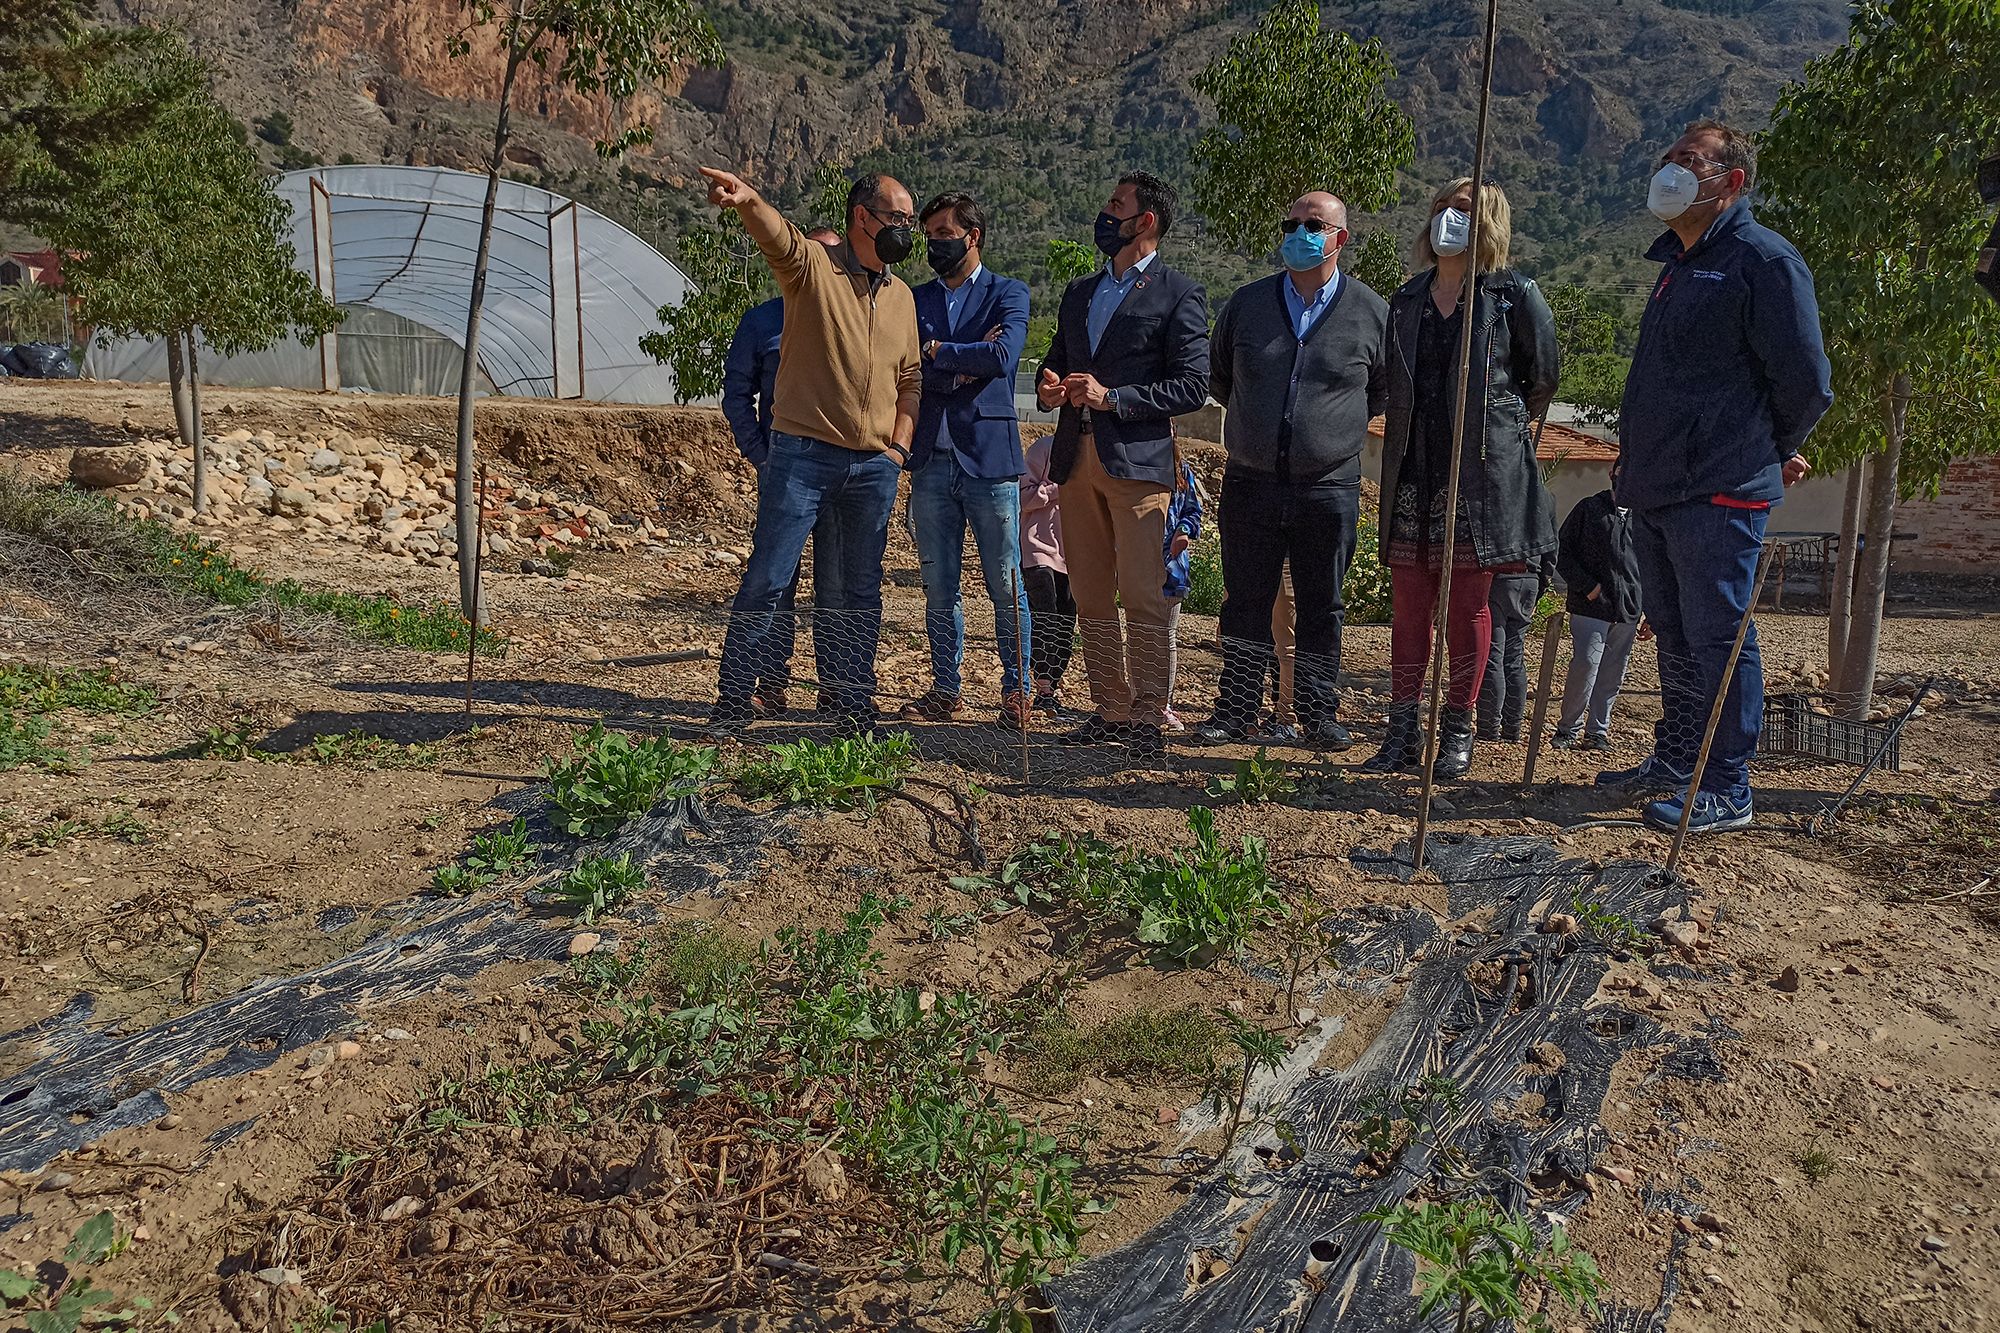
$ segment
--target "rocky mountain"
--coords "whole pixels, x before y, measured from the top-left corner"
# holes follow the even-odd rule
[[[514,174],[584,199],[670,250],[673,234],[701,204],[690,180],[697,161],[731,163],[794,204],[821,163],[895,170],[919,193],[963,184],[990,200],[997,214],[994,260],[1038,279],[1045,239],[1084,236],[1112,177],[1127,163],[1185,177],[1187,150],[1206,113],[1191,80],[1264,6],[1247,0],[890,0],[828,7],[818,0],[711,0],[728,59],[618,107],[553,88],[532,70],[517,98],[522,130],[509,159]],[[1529,269],[1612,287],[1643,272],[1636,255],[1656,229],[1643,212],[1644,179],[1660,149],[1687,119],[1709,114],[1760,124],[1784,82],[1846,34],[1843,0],[1509,0],[1495,70],[1494,171],[1513,197],[1518,256]],[[464,21],[459,0],[107,0],[123,20],[175,23],[218,68],[221,95],[246,122],[283,110],[291,119],[289,157],[477,165],[483,158],[499,70],[490,50],[455,62],[446,44]],[[1384,41],[1398,67],[1396,94],[1417,125],[1420,158],[1407,173],[1401,208],[1357,224],[1410,235],[1435,184],[1470,167],[1484,6],[1473,0],[1330,0],[1325,21]],[[1194,233],[1178,241],[1181,262],[1219,286],[1255,272],[1260,261],[1224,254]],[[653,149],[607,166],[591,150],[592,137],[637,116],[659,126]]]

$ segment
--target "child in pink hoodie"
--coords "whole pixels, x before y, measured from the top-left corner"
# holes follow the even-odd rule
[[[1044,435],[1025,450],[1026,473],[1020,478],[1022,572],[1033,622],[1030,673],[1033,683],[1033,707],[1040,712],[1060,712],[1057,696],[1074,648],[1076,606],[1071,594],[1062,545],[1058,487],[1048,476],[1054,436]]]

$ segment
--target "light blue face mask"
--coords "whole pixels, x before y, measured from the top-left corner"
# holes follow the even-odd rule
[[[1301,226],[1286,235],[1281,242],[1280,255],[1287,268],[1294,271],[1307,271],[1318,267],[1324,262],[1328,232],[1312,232]]]

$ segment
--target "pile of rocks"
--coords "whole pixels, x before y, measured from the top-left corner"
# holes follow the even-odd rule
[[[455,460],[427,444],[412,446],[341,432],[318,438],[296,438],[240,429],[208,440],[207,506],[201,515],[192,510],[192,452],[173,439],[144,439],[116,447],[77,449],[71,457],[70,477],[77,485],[109,491],[127,512],[196,526],[305,534],[359,545],[416,563],[444,566],[455,556]],[[621,521],[589,503],[520,485],[489,471],[482,551],[489,556],[529,555],[558,546],[626,549],[665,538],[648,518],[629,514]]]

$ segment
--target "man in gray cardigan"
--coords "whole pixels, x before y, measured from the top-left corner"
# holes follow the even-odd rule
[[[1344,578],[1357,544],[1361,455],[1371,419],[1386,401],[1386,304],[1381,296],[1337,267],[1348,234],[1346,208],[1332,193],[1314,191],[1296,200],[1280,228],[1285,271],[1238,289],[1220,315],[1212,340],[1210,394],[1227,409],[1220,541],[1225,593],[1221,616],[1224,662],[1217,706],[1201,737],[1212,742],[1251,741],[1273,657],[1271,612],[1289,558],[1296,606],[1295,709],[1307,740],[1324,748],[1345,749],[1352,739],[1337,720]]]

